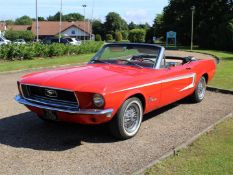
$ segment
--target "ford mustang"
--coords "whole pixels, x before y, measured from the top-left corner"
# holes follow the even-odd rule
[[[18,82],[19,94],[15,98],[16,101],[24,105],[30,110],[36,113],[39,117],[45,121],[58,121],[94,125],[104,123],[108,123],[110,131],[113,135],[121,139],[127,139],[136,135],[140,127],[142,121],[143,115],[152,111],[179,100],[187,97],[194,102],[201,102],[204,98],[206,90],[206,84],[213,78],[216,67],[215,61],[210,59],[202,60],[191,57],[173,57],[165,56],[165,49],[157,45],[145,44],[121,43],[105,44],[90,61],[86,65],[63,68],[29,74],[22,77]]]

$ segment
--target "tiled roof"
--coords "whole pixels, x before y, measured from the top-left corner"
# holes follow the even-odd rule
[[[8,30],[21,31],[27,30],[31,30],[31,26],[29,25],[8,25],[7,28]]]
[[[39,24],[39,35],[55,35],[59,34],[60,28],[60,22],[58,21],[40,21]],[[78,28],[83,31],[90,34],[91,32],[91,27],[92,29],[90,22],[79,21],[77,22],[62,22],[62,31],[64,31],[73,26]],[[36,22],[33,22],[32,27],[31,29],[34,34],[36,34]]]

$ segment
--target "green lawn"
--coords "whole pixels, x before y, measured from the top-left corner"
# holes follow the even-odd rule
[[[128,58],[135,54],[138,54],[139,53],[137,49],[129,49],[119,48],[119,51],[117,48],[116,51],[111,50],[108,48],[107,48],[101,57],[101,59],[106,59],[104,60],[111,59],[119,59],[121,57],[125,57]],[[123,59],[125,58],[121,58]]]
[[[208,50],[194,50],[194,51],[215,55],[221,59],[221,61],[219,65],[217,65],[217,70],[214,78],[210,83],[209,85],[215,87],[226,89],[233,90],[233,52],[216,51]]]
[[[34,68],[43,67],[47,67],[60,65],[71,64],[76,64],[89,61],[92,57],[95,54],[84,54],[86,55],[70,56],[61,57],[47,58],[37,58],[32,60],[18,61],[12,61],[0,62],[0,72],[10,71],[14,70],[18,70]]]
[[[145,171],[146,175],[233,175],[233,118],[232,118],[218,125],[215,129],[201,137],[191,145],[185,149],[180,150],[177,156],[172,156],[165,160],[157,164],[151,168]]]

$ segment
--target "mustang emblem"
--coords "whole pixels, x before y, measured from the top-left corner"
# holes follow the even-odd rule
[[[49,89],[45,89],[45,96],[53,98],[56,98],[57,96],[57,92],[54,90]]]

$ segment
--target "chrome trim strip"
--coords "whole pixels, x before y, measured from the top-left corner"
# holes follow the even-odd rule
[[[107,115],[107,117],[112,116],[113,110],[114,109],[106,109],[102,110],[96,109],[63,109],[54,107],[50,107],[42,104],[37,104],[29,101],[23,98],[22,96],[18,95],[15,98],[16,101],[21,104],[29,106],[36,107],[42,109],[50,110],[55,111],[68,113],[72,114],[76,114],[93,115]]]
[[[24,99],[31,102],[40,103],[40,104],[52,106],[60,108],[58,107],[68,108],[72,108],[70,109],[74,108],[78,108],[78,106],[73,107],[75,106],[74,105],[70,106],[65,105],[56,103],[55,102],[53,103],[49,103],[43,100],[37,100],[29,98],[24,97]]]
[[[23,83],[21,84],[20,82],[20,85],[24,85],[31,86],[39,87],[53,89],[58,90],[62,90],[71,92],[75,92],[74,91],[67,89],[59,88],[47,86],[44,86],[32,84],[27,84]]]
[[[195,87],[196,74],[193,75],[193,80],[191,84],[187,86],[180,90],[180,92],[190,89]]]
[[[141,85],[129,88],[124,89],[117,91],[113,92],[113,93],[126,91],[129,90],[140,88],[144,87],[158,84],[165,83],[173,81],[175,81],[189,78],[193,78],[193,82],[195,80],[196,74],[197,73],[193,73],[191,74],[183,75],[178,77],[170,78],[166,79],[153,82],[146,84]]]

